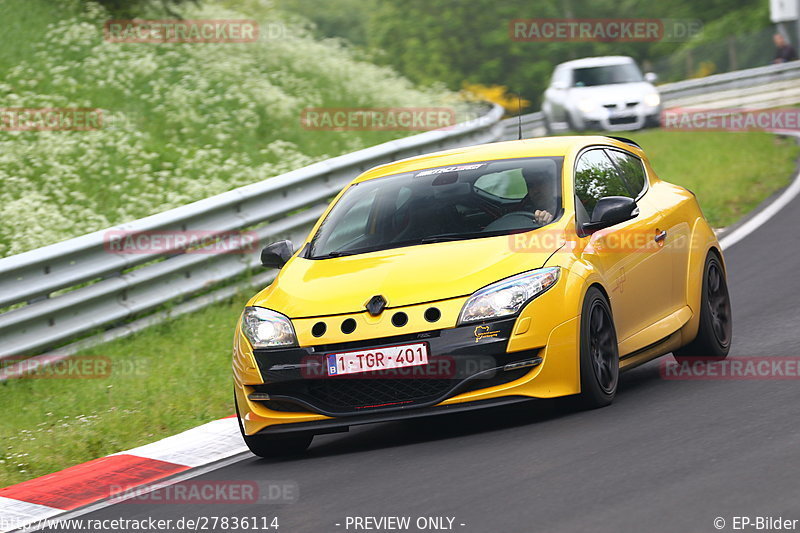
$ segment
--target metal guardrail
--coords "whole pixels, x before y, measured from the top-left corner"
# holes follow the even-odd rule
[[[518,138],[521,127],[522,134],[522,138],[529,138],[543,135],[544,129],[544,120],[543,113],[540,111],[532,113],[526,114],[519,117],[504,119],[502,123],[504,129],[503,134],[503,140],[513,140]]]
[[[502,108],[495,105],[480,117],[447,130],[432,131],[400,139],[327,160],[165,212],[10,257],[0,259],[0,307],[25,304],[0,315],[0,359],[24,357],[82,335],[119,323],[170,302],[211,288],[225,281],[240,277],[259,264],[259,249],[251,253],[177,253],[159,258],[144,254],[118,254],[107,250],[107,236],[111,231],[129,233],[208,230],[222,232],[247,229],[255,232],[261,243],[287,238],[297,242],[303,239],[334,195],[358,174],[377,165],[437,150],[496,141],[502,135]]]
[[[155,261],[152,255],[119,255],[106,250],[104,237],[108,231],[138,232],[209,230],[220,232],[252,229],[262,243],[285,238],[298,242],[304,238],[331,198],[356,175],[376,165],[436,150],[516,138],[520,118],[502,119],[503,110],[495,105],[483,116],[447,131],[426,132],[327,160],[275,177],[162,213],[0,260],[0,307],[20,306],[0,315],[0,360],[30,355],[71,339],[127,321],[172,301],[182,299],[241,276],[259,264],[258,253],[238,254],[188,254],[178,252]],[[710,102],[723,92],[732,103],[769,90],[769,84],[800,78],[800,61],[728,73],[659,86],[665,105],[683,98],[702,103],[705,94]],[[543,115],[537,112],[520,116],[524,138],[542,135]]]
[[[667,102],[691,96],[708,94],[723,91],[752,88],[757,90],[767,84],[775,82],[800,78],[800,61],[765,66],[719,74],[662,85],[658,87],[663,100]]]

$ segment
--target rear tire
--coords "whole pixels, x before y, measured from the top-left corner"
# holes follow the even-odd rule
[[[566,118],[566,121],[568,128],[571,132],[579,132],[583,129],[577,127],[577,126],[568,110],[565,114]]]
[[[582,310],[580,329],[580,366],[581,392],[578,398],[579,406],[585,409],[592,409],[606,406],[613,402],[616,394],[619,380],[619,356],[616,332],[609,303],[603,293],[596,287],[590,287],[585,297]]]
[[[238,425],[244,441],[250,451],[257,456],[264,458],[281,458],[302,455],[309,447],[313,439],[313,434],[305,434],[293,436],[287,436],[277,437],[261,435],[246,435],[244,429],[239,412],[238,405],[238,401],[234,393],[234,398]]]
[[[655,128],[660,128],[661,124],[661,117],[659,113],[655,115],[648,116],[645,118],[644,129]]]
[[[715,252],[709,252],[704,266],[700,313],[700,323],[696,338],[690,343],[674,352],[673,356],[679,363],[700,360],[724,360],[729,352],[732,335],[732,320],[731,307],[725,272],[720,259]]]

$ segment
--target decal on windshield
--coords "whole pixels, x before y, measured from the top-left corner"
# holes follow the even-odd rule
[[[459,165],[455,166],[432,169],[422,171],[416,174],[415,177],[421,177],[431,175],[441,174],[447,172],[453,172],[469,170],[475,170],[485,165],[485,163],[476,163],[478,164]]]

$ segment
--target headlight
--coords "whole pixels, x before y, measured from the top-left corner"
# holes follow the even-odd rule
[[[296,345],[296,336],[292,324],[286,316],[271,310],[259,307],[245,307],[242,317],[242,331],[250,342],[253,348],[264,348]]]
[[[555,284],[559,277],[560,268],[556,267],[550,267],[536,270],[513,276],[483,288],[474,293],[466,302],[460,314],[459,324],[514,315],[529,301]]]
[[[651,107],[657,107],[661,102],[659,93],[649,93],[644,98],[644,103]]]
[[[596,109],[597,105],[595,101],[590,99],[582,99],[578,101],[577,107],[580,111],[584,113],[588,113]]]

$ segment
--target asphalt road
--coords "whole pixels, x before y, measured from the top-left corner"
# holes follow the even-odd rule
[[[611,407],[589,412],[572,411],[560,402],[541,402],[432,419],[359,427],[346,434],[319,436],[305,458],[279,462],[248,457],[232,465],[191,480],[268,480],[297,482],[299,501],[289,505],[231,505],[119,504],[88,514],[84,518],[170,518],[212,516],[278,516],[281,533],[357,531],[344,525],[347,516],[410,516],[413,524],[418,517],[454,517],[454,532],[713,532],[715,517],[725,518],[725,531],[732,531],[733,516],[800,518],[800,383],[790,380],[712,381],[665,380],[660,377],[658,361],[624,374],[616,402]],[[800,203],[799,199],[745,239],[726,251],[734,313],[733,355],[800,357],[800,231]]]

